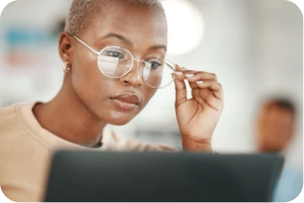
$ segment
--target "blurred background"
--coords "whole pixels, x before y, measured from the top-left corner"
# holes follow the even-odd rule
[[[272,131],[272,135],[281,137],[268,137],[265,142],[272,142],[268,151],[273,151],[273,146],[283,146],[276,149],[285,155],[292,168],[304,177],[304,22],[304,12],[294,1],[280,0],[163,0],[168,20],[169,30],[169,42],[168,59],[188,69],[194,69],[216,73],[220,82],[223,86],[225,98],[225,107],[218,125],[214,133],[213,144],[214,149],[221,153],[244,153],[261,152],[261,137]],[[0,107],[5,107],[18,102],[48,101],[56,95],[62,85],[63,77],[62,64],[58,52],[58,37],[64,26],[64,21],[67,15],[71,0],[54,0],[50,1],[42,0],[15,0],[3,8],[0,19]],[[181,141],[175,116],[174,107],[175,92],[173,84],[167,88],[159,90],[142,113],[126,126],[111,126],[117,135],[124,138],[137,139],[154,143],[162,143],[181,148]],[[304,203],[304,179],[300,182],[298,176],[292,176],[294,180],[287,175],[280,194],[291,195],[291,191],[295,191],[294,181],[298,181],[297,189],[302,196]],[[278,103],[265,107],[263,101],[273,97],[278,97],[292,102],[293,108]],[[284,110],[292,110],[295,106],[295,118],[291,121]],[[282,143],[284,135],[287,141],[291,137],[291,142]],[[289,130],[295,125],[294,132]],[[259,123],[264,125],[257,127]]]
[[[303,90],[303,54],[302,50],[303,38],[302,14],[298,7],[292,3],[284,0],[256,0],[252,1],[238,0],[163,0],[168,18],[169,26],[169,50],[168,59],[189,69],[194,69],[216,73],[224,89],[225,97],[225,108],[214,135],[213,143],[214,149],[222,153],[248,153],[257,151],[257,145],[255,128],[258,112],[263,100],[273,96],[278,96],[290,99],[295,103],[297,111],[296,126],[296,132],[288,149],[285,153],[288,159],[298,171],[302,173],[303,159],[303,120],[302,116]],[[0,107],[5,107],[18,102],[48,101],[54,97],[61,87],[63,79],[62,64],[58,52],[58,37],[64,26],[64,20],[67,15],[71,0],[19,0],[11,3],[2,11],[0,22]],[[181,141],[175,117],[174,106],[175,93],[173,84],[171,86],[158,92],[141,114],[126,126],[112,127],[118,136],[181,147]]]

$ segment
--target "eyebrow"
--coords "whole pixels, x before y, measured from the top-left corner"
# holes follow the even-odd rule
[[[167,51],[167,47],[164,45],[155,45],[157,46],[153,46],[148,49],[151,50],[164,49],[166,51]]]
[[[126,43],[126,44],[133,45],[133,42],[132,42],[125,37],[119,34],[114,33],[110,33],[101,38],[103,39],[112,38],[116,38]],[[155,45],[157,46],[153,46],[148,49],[150,50],[165,49],[163,50],[167,51],[167,47],[164,45]]]
[[[133,43],[129,40],[124,37],[124,36],[118,34],[112,33],[110,33],[101,38],[103,39],[112,38],[116,38],[130,45],[133,45]]]

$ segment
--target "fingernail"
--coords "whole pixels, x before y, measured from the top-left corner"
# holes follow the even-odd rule
[[[186,74],[185,76],[188,78],[190,78],[194,77],[194,74]]]
[[[196,81],[197,84],[203,84],[205,82],[201,81]]]
[[[186,68],[182,67],[180,68],[184,71],[188,70]]]
[[[180,72],[175,72],[176,75],[182,75],[184,73]]]
[[[175,73],[172,73],[171,75],[172,79],[175,79],[176,77]]]

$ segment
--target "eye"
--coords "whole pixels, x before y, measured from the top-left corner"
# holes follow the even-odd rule
[[[124,54],[122,52],[118,51],[107,51],[107,54],[112,57],[123,59],[124,58]]]
[[[155,70],[162,66],[162,63],[160,61],[156,60],[152,60],[148,62],[148,63],[152,70]]]

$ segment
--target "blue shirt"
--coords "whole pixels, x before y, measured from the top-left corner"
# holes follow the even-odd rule
[[[301,193],[303,185],[303,174],[301,174],[290,166],[291,165],[286,164],[283,169],[280,177],[277,183],[275,190],[274,189],[273,200],[275,202],[288,202],[293,200]]]

